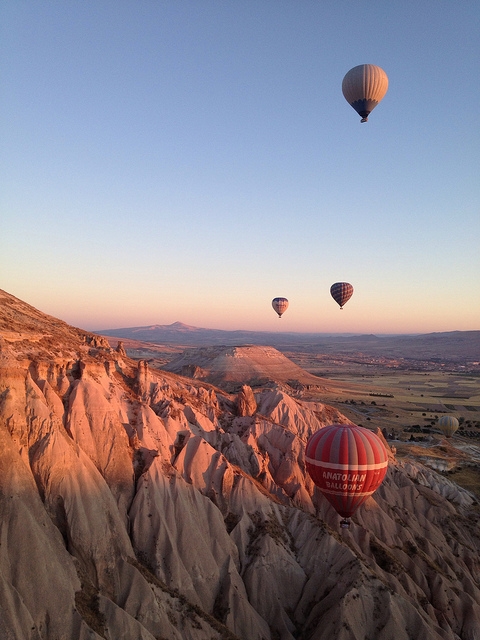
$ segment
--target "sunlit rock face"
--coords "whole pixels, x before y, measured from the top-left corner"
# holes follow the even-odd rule
[[[249,640],[355,640],[367,638],[382,640],[480,640],[480,515],[475,497],[442,475],[412,459],[397,460],[391,453],[387,477],[378,491],[356,512],[350,530],[340,530],[338,515],[316,489],[305,471],[304,446],[310,434],[329,423],[349,421],[327,404],[302,402],[279,384],[254,392],[250,387],[231,395],[205,383],[152,369],[145,362],[137,363],[89,334],[43,314],[6,293],[0,291],[0,638],[19,640],[95,639],[184,640],[238,639]]]
[[[237,415],[242,417],[246,416],[250,416],[254,415],[257,410],[257,403],[253,392],[251,388],[247,385],[243,385],[238,394],[236,400]]]
[[[187,349],[164,367],[168,371],[205,381],[232,392],[240,390],[244,383],[255,388],[267,382],[272,381],[289,386],[291,390],[301,385],[309,385],[320,389],[324,380],[307,372],[290,360],[275,348],[267,346],[244,345],[246,346],[216,346]]]

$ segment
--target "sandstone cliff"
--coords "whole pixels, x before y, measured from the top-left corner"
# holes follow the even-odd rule
[[[302,403],[278,386],[256,393],[245,387],[237,397],[205,383],[150,369],[145,362],[135,363],[97,337],[45,315],[0,290],[0,637],[9,640],[105,639],[154,640],[168,639],[319,640],[480,640],[480,512],[474,496],[415,460],[391,458],[385,483],[357,513],[350,531],[339,531],[337,515],[317,491],[305,471],[304,446],[309,435],[329,422],[346,419],[322,403]]]

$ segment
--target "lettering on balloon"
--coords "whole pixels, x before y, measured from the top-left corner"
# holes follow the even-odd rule
[[[366,478],[366,474],[352,473],[341,473],[339,472],[323,471],[323,478],[325,481],[325,486],[327,489],[344,491],[361,491]]]

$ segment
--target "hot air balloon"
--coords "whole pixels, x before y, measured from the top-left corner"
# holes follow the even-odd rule
[[[353,424],[333,424],[317,430],[308,440],[305,452],[306,468],[315,484],[343,519],[340,524],[344,528],[349,528],[349,519],[361,504],[380,486],[386,474],[388,463],[388,455],[382,440],[370,430]]]
[[[354,289],[352,285],[346,282],[338,282],[331,285],[330,292],[335,301],[339,304],[341,310],[343,307],[346,303],[353,295]]]
[[[438,422],[438,426],[447,438],[449,438],[456,432],[459,427],[459,421],[453,416],[444,415],[440,418]]]
[[[278,314],[279,318],[281,318],[282,314],[286,311],[289,305],[289,303],[287,299],[283,297],[277,297],[272,300],[272,306],[274,309]]]
[[[344,77],[342,83],[342,91],[344,96],[347,101],[357,112],[362,117],[361,122],[367,122],[370,113],[384,97],[388,89],[388,77],[384,70],[377,66],[369,64],[362,64],[351,69]]]

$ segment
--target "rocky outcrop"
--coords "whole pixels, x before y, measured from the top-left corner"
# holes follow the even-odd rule
[[[331,422],[348,422],[339,412],[319,402],[301,402],[279,384],[257,393],[244,389],[242,402],[210,385],[135,363],[122,354],[98,348],[95,352],[76,330],[42,314],[2,292],[0,311],[0,626],[0,637],[17,640],[91,639],[106,638],[197,640],[227,639],[262,640],[355,640],[367,638],[382,640],[478,640],[480,636],[480,518],[476,496],[412,458],[390,458],[387,476],[380,488],[355,515],[350,530],[339,530],[339,517],[314,486],[305,470],[304,449],[309,434]],[[21,315],[12,332],[5,329],[14,308]]]
[[[252,416],[257,410],[257,403],[255,397],[251,388],[247,385],[243,385],[238,394],[236,399],[236,403],[237,415],[241,417],[248,416]]]
[[[255,388],[269,381],[276,383],[285,384],[292,390],[309,386],[313,388],[321,388],[326,381],[305,371],[273,347],[264,346],[244,345],[246,346],[216,346],[188,349],[165,365],[165,370],[205,381],[216,385],[230,392],[238,391],[245,384]]]
[[[119,356],[126,357],[126,352],[123,341],[118,341],[118,342],[117,346],[115,350],[119,355]]]

